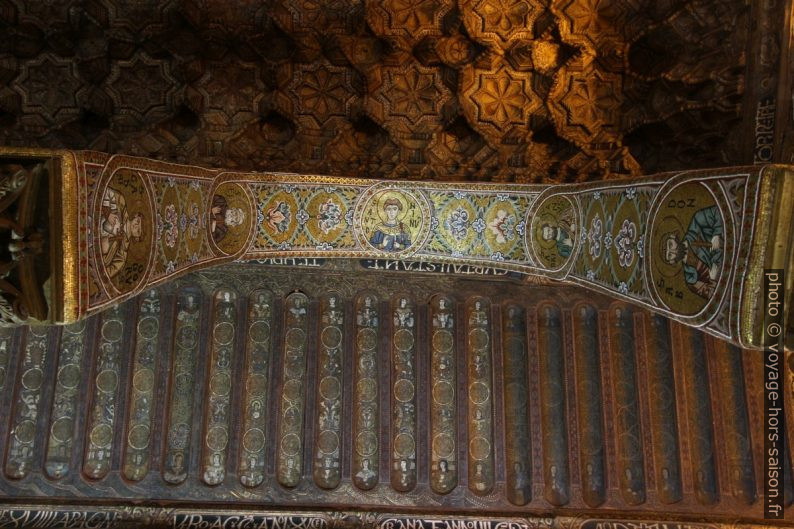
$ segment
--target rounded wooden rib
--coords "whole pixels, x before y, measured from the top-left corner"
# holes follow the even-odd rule
[[[8,448],[6,453],[5,474],[11,479],[20,479],[26,476],[30,471],[36,446],[36,429],[41,408],[41,397],[44,384],[43,370],[48,361],[49,345],[55,328],[29,326],[25,335],[25,344],[19,372],[17,396],[8,435]]]
[[[136,339],[132,373],[128,419],[126,432],[123,474],[125,478],[134,481],[142,479],[149,470],[155,382],[158,365],[158,352],[157,348],[160,331],[161,300],[157,290],[150,290],[140,298],[136,330]]]
[[[352,472],[353,483],[362,490],[372,489],[379,482],[379,379],[377,351],[380,336],[379,329],[378,298],[370,294],[360,294],[356,301],[356,338],[355,345],[354,386],[355,396],[353,409]]]
[[[120,304],[102,313],[94,368],[92,404],[88,422],[85,458],[83,470],[89,478],[100,479],[109,473],[113,451],[118,388],[121,377],[121,368],[125,313]]]
[[[315,421],[315,455],[313,476],[316,484],[322,488],[331,489],[339,485],[341,474],[341,456],[342,434],[341,427],[343,372],[343,360],[342,355],[345,312],[341,298],[336,294],[330,294],[321,299],[321,307],[318,366],[316,396],[317,405]]]
[[[569,480],[564,363],[561,311],[557,306],[546,304],[538,308],[538,346],[540,354],[540,373],[544,382],[541,387],[541,408],[544,469],[545,499],[554,506],[564,506],[569,500]]]
[[[69,474],[72,448],[74,437],[77,401],[79,395],[84,353],[86,321],[82,321],[64,327],[61,337],[52,409],[48,431],[47,449],[44,469],[48,476],[54,479],[60,479]]]
[[[226,289],[217,291],[213,297],[211,347],[209,358],[210,363],[206,387],[205,399],[207,412],[205,416],[202,479],[207,485],[217,485],[224,481],[230,434],[230,406],[232,386],[232,368],[236,349],[235,344],[235,325],[237,320],[236,293]]]
[[[708,369],[705,353],[705,337],[701,331],[682,328],[684,345],[682,353],[684,363],[688,420],[692,461],[692,470],[696,498],[706,506],[717,502],[719,498],[717,489],[715,452]]]
[[[0,391],[4,389],[7,380],[8,364],[10,355],[9,355],[14,339],[16,328],[10,327],[2,327],[0,330]]]
[[[605,501],[605,462],[603,412],[598,327],[598,313],[592,306],[582,305],[574,309],[574,333],[576,376],[577,408],[580,441],[579,448],[582,482],[582,493],[585,503],[591,507],[597,507]]]
[[[455,333],[455,305],[451,299],[442,295],[433,297],[430,304],[431,318],[431,337],[430,341],[431,357],[431,435],[430,439],[431,455],[430,481],[431,489],[440,494],[446,494],[456,487],[458,479],[457,437],[456,360]]]
[[[647,332],[647,358],[651,414],[652,440],[654,446],[657,492],[662,502],[670,504],[680,501],[682,496],[681,474],[679,456],[679,439],[676,406],[676,394],[672,360],[672,349],[669,322],[664,316],[650,314],[648,319]]]
[[[750,432],[741,349],[716,338],[709,338],[714,348],[714,356],[717,364],[720,396],[718,400],[722,409],[722,417],[725,430],[724,433],[728,464],[728,477],[733,495],[744,504],[751,505],[756,501],[756,488],[753,464],[753,456],[750,441]]]
[[[303,427],[305,411],[305,382],[307,347],[308,297],[301,293],[293,293],[286,298],[285,309],[285,324],[284,345],[282,361],[282,386],[280,408],[279,435],[277,454],[277,477],[280,484],[286,487],[294,487],[299,483],[303,469]]]
[[[244,399],[243,422],[238,471],[241,484],[247,487],[256,487],[264,481],[265,469],[265,451],[268,431],[267,424],[269,412],[268,399],[270,384],[270,375],[269,370],[271,362],[272,296],[270,292],[263,290],[256,290],[249,295],[244,384]]]
[[[503,307],[502,319],[503,349],[504,393],[505,457],[508,501],[516,505],[524,505],[531,500],[531,446],[528,416],[529,402],[527,380],[527,351],[525,313],[523,308],[513,303]]]
[[[467,335],[468,414],[468,486],[471,491],[479,495],[487,495],[493,490],[495,470],[494,466],[493,405],[492,333],[491,328],[490,305],[486,299],[477,297],[469,300],[466,307]]]
[[[392,315],[393,319],[391,349],[392,385],[392,427],[391,484],[396,491],[405,492],[412,490],[416,484],[417,443],[416,438],[416,374],[415,341],[416,317],[414,302],[408,296],[397,296],[392,301]]]
[[[634,316],[631,308],[621,304],[615,304],[610,309],[610,341],[612,364],[615,413],[618,442],[618,474],[620,488],[624,499],[629,505],[637,505],[643,503],[646,497],[644,471],[644,461],[637,389],[634,326]]]
[[[191,287],[181,290],[177,296],[176,317],[172,347],[172,362],[166,443],[163,464],[163,480],[174,485],[183,482],[188,475],[191,451],[190,440],[192,436],[194,398],[196,390],[195,377],[199,344],[199,326],[201,315],[201,290]]]

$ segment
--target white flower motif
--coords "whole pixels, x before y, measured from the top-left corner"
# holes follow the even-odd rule
[[[281,251],[286,251],[291,249],[291,245],[285,241],[278,245],[277,249]]]
[[[497,261],[504,261],[505,259],[502,253],[501,252],[497,252],[491,255],[491,259]]]
[[[459,206],[457,209],[453,210],[445,221],[445,226],[446,228],[456,240],[460,241],[466,238],[468,231],[468,225],[469,215],[466,210]]]
[[[168,177],[167,180],[167,185],[170,187],[175,187],[176,183],[176,181],[174,177]]]
[[[621,282],[618,287],[618,292],[624,295],[628,295],[628,286],[625,282]]]
[[[439,219],[437,217],[433,216],[431,219],[430,226],[430,230],[434,232],[438,227],[439,223]]]
[[[522,221],[517,224],[516,229],[519,235],[523,236],[525,234],[526,226],[526,222],[522,220]]]
[[[453,194],[454,198],[458,199],[458,200],[462,199],[466,197],[466,193],[462,191],[458,190],[456,191],[454,191]]]
[[[346,212],[345,216],[345,220],[348,226],[352,225],[354,212],[351,208]]]
[[[166,268],[166,270],[165,270],[167,274],[173,273],[175,270],[175,262],[173,261],[168,261]]]
[[[327,242],[324,242],[316,246],[317,251],[326,251],[333,250],[334,246]]]
[[[199,258],[197,252],[196,254],[195,252],[191,254],[190,259],[191,263],[195,263],[198,262]]]
[[[452,257],[455,258],[460,258],[464,256],[464,255],[461,251],[457,250],[453,250],[451,253]]]
[[[601,254],[602,230],[602,220],[598,217],[594,217],[591,223],[591,226],[588,235],[589,242],[588,247],[588,251],[592,258],[597,259]]]
[[[498,194],[497,193],[496,198],[498,202],[503,202],[508,200],[509,199],[509,195],[505,194]]]
[[[304,209],[300,209],[297,213],[295,217],[299,224],[303,225],[304,224],[308,221],[310,217],[308,213]]]
[[[618,253],[618,258],[620,266],[625,269],[629,268],[634,260],[634,242],[637,236],[635,223],[625,218],[615,240],[615,247]]]
[[[607,250],[611,248],[613,239],[611,233],[607,232],[604,237],[604,246]]]
[[[257,209],[257,225],[261,227],[263,226],[265,218],[264,213],[261,209]]]
[[[195,181],[191,181],[189,184],[189,188],[198,190],[200,189],[200,185],[199,182]]]
[[[628,187],[625,192],[626,196],[629,200],[633,200],[636,196],[636,189],[633,187]]]
[[[601,196],[602,196],[600,191],[597,191],[593,193],[593,199],[596,200],[601,200]]]
[[[591,281],[595,280],[595,272],[592,270],[587,270],[586,274],[586,278]]]
[[[583,244],[587,239],[588,235],[588,233],[586,230],[582,230],[580,233],[580,240]]]
[[[337,188],[338,187],[332,186],[327,186],[324,190],[328,193],[332,193],[336,192]]]
[[[292,193],[295,189],[295,185],[289,184],[285,184],[284,183],[283,188],[287,193]]]
[[[341,221],[341,207],[329,197],[327,200],[319,205],[317,219],[318,225],[323,233],[327,235],[333,230],[337,229]]]
[[[486,224],[484,220],[480,217],[478,217],[474,222],[472,225],[473,229],[479,234],[483,232],[486,228]]]
[[[644,240],[641,236],[636,244],[636,247],[637,253],[640,259],[644,258]]]
[[[181,214],[180,221],[180,225],[181,231],[185,232],[187,225],[187,216],[184,212]]]

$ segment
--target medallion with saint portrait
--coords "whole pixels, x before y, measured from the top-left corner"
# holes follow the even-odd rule
[[[424,243],[429,231],[429,206],[423,196],[390,188],[371,189],[362,197],[357,211],[358,221],[357,237],[368,247],[387,254],[400,254],[413,253]]]
[[[245,247],[251,235],[253,223],[253,208],[252,201],[244,187],[237,183],[231,182],[223,182],[211,194],[206,223],[210,239],[215,247],[224,254],[229,255],[237,254]]]
[[[535,255],[540,264],[553,271],[559,270],[565,266],[570,260],[575,251],[580,227],[578,209],[570,199],[561,195],[554,195],[543,200],[530,216],[530,228],[526,233],[526,243],[531,253]]]
[[[655,298],[671,311],[683,316],[696,316],[722,291],[720,287],[725,265],[733,251],[733,224],[723,212],[727,210],[723,193],[715,186],[713,190],[706,183],[690,181],[674,187],[662,195],[651,214],[650,229],[646,267],[651,291]]]
[[[107,287],[120,293],[133,291],[145,278],[150,265],[154,227],[151,195],[141,174],[131,169],[118,169],[100,187],[94,217],[96,225],[94,229],[97,236],[98,260],[104,273],[104,281]]]

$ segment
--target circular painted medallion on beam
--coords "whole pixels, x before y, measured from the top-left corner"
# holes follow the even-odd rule
[[[94,218],[96,223],[95,232],[99,238],[94,240],[98,248],[97,256],[106,279],[105,284],[121,294],[133,291],[147,276],[153,251],[152,246],[154,235],[153,207],[150,193],[140,172],[124,168],[115,171],[106,182],[100,185]]]
[[[560,270],[570,261],[575,253],[579,230],[578,221],[579,217],[578,209],[570,199],[561,195],[554,195],[543,200],[530,216],[528,224],[532,227],[526,233],[526,244],[531,253],[541,265],[552,271]]]
[[[655,211],[651,211],[650,237],[647,242],[648,252],[647,272],[652,294],[663,306],[681,316],[696,316],[706,309],[711,300],[721,292],[719,286],[724,275],[725,265],[733,251],[733,226],[730,221],[726,222],[725,210],[719,203],[725,201],[720,191],[717,196],[705,183],[690,181],[674,187],[657,200]]]
[[[234,255],[244,250],[252,233],[253,221],[253,203],[245,189],[239,184],[232,182],[223,182],[213,192],[208,209],[207,227],[209,234],[209,238],[215,248],[225,255]]]
[[[365,248],[369,248],[385,255],[402,256],[411,255],[422,246],[428,235],[430,228],[430,207],[423,195],[385,186],[374,186],[366,191],[359,202],[356,212],[355,232],[359,240]]]

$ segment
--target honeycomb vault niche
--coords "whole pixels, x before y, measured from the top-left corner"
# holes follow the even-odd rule
[[[541,0],[360,0],[325,2],[286,0],[237,2],[234,9],[218,1],[114,2],[11,2],[0,13],[3,30],[8,37],[0,70],[0,144],[96,150],[244,170],[271,170],[371,177],[516,181],[577,181],[752,162],[757,109],[765,131],[775,107],[779,50],[789,45],[778,33],[786,2],[745,2],[730,0],[601,1]]]

